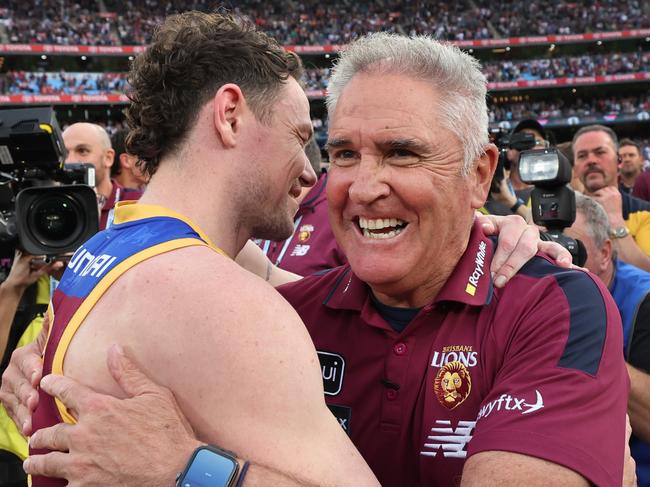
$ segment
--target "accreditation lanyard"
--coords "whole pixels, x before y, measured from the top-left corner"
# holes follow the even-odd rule
[[[279,266],[290,244],[301,221],[303,217],[303,214],[295,220],[294,225],[294,229],[292,234],[289,238],[285,240],[283,246],[279,255],[274,264],[277,266]],[[271,242],[270,240],[266,240],[264,243],[262,250],[263,250],[264,254],[268,256],[268,252],[270,248]]]

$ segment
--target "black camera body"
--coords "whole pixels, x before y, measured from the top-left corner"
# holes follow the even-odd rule
[[[572,170],[570,164],[564,155],[555,148],[547,148],[522,151],[519,160],[519,173],[521,178],[525,183],[534,185],[531,195],[531,209],[534,223],[547,228],[547,232],[542,232],[541,236],[543,240],[555,241],[563,246],[571,253],[574,264],[583,266],[586,260],[586,250],[581,241],[570,238],[562,233],[563,229],[572,225],[575,220],[576,212],[575,192],[567,184],[571,181]]]
[[[16,245],[31,254],[53,257],[74,251],[86,240],[99,230],[99,212],[95,190],[95,168],[90,164],[64,164],[66,153],[61,133],[54,112],[51,108],[26,108],[20,109],[0,110],[0,242]]]
[[[510,170],[511,166],[508,156],[508,150],[513,149],[520,151],[531,150],[535,145],[535,138],[533,134],[526,132],[520,132],[512,134],[504,129],[496,129],[490,131],[490,140],[496,145],[499,150],[499,157],[493,178],[491,184],[490,192],[500,193],[500,184],[505,176],[504,170]]]

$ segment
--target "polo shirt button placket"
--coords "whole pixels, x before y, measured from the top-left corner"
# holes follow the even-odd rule
[[[394,345],[393,350],[394,353],[399,356],[405,355],[408,349],[406,344],[401,342]]]

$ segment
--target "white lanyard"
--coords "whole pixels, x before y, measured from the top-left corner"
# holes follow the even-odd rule
[[[274,264],[278,266],[282,260],[288,248],[303,217],[302,214],[294,223],[294,229],[292,234],[289,238],[285,240],[284,244],[279,256]],[[264,254],[268,256],[269,248],[270,250],[271,240],[265,240],[262,249]]]

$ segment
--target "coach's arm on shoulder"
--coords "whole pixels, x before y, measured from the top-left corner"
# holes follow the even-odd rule
[[[561,485],[567,487],[589,486],[589,482],[579,474],[572,470],[560,465],[541,459],[521,454],[502,451],[487,451],[474,454],[467,460],[464,466],[461,487],[476,487],[495,486],[512,487],[524,485],[532,487],[543,487],[551,485]]]

